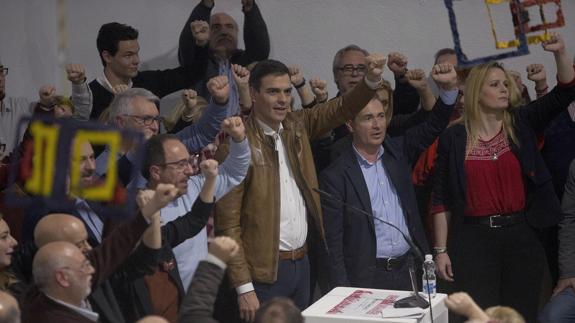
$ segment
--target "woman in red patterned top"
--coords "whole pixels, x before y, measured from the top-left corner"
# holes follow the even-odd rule
[[[554,192],[550,175],[537,148],[536,133],[540,133],[548,123],[575,99],[575,72],[561,36],[551,34],[550,39],[542,44],[545,51],[553,52],[556,61],[558,86],[545,96],[519,109],[520,94],[511,87],[512,78],[499,63],[494,62],[472,68],[466,82],[463,122],[448,128],[440,138],[436,168],[436,179],[432,196],[432,211],[435,237],[434,246],[439,277],[453,283],[454,289],[468,292],[482,308],[499,304],[514,307],[530,322],[536,319],[544,260],[544,252],[534,230],[556,224],[563,218],[559,202]]]

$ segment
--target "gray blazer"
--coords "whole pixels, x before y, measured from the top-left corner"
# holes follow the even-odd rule
[[[214,264],[206,261],[201,261],[190,284],[189,289],[180,306],[178,318],[178,322],[183,323],[188,323],[192,322],[199,323],[217,323],[218,321],[212,318],[213,314],[215,301],[219,286],[223,278],[225,271],[221,268]]]

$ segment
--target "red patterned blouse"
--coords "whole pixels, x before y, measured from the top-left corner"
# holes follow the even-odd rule
[[[466,191],[466,216],[487,216],[517,212],[523,210],[525,206],[525,197],[524,186],[520,163],[515,154],[511,151],[506,133],[503,128],[496,136],[487,141],[479,140],[465,159]]]

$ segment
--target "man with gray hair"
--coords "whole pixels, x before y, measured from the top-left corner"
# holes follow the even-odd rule
[[[138,88],[131,88],[117,95],[110,105],[110,122],[123,129],[131,129],[141,132],[146,140],[159,133],[159,126],[163,119],[159,114],[157,106],[159,98],[146,89]],[[176,135],[191,153],[199,151],[213,141],[220,129],[221,122],[225,119],[229,102],[229,89],[228,78],[224,76],[220,76],[209,79],[208,87],[214,99],[205,110],[198,122],[188,126],[176,134]],[[122,155],[118,157],[120,161],[119,173],[121,181],[130,188],[144,188],[147,181],[139,174],[134,178],[129,178],[135,157],[133,153],[134,147],[122,147]],[[96,174],[103,177],[106,173],[109,150],[105,149],[96,159]]]

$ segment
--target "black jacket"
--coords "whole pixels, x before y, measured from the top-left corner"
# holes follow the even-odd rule
[[[198,197],[194,203],[190,212],[162,226],[162,246],[159,257],[159,263],[176,259],[172,249],[186,240],[191,238],[197,234],[205,227],[214,205],[214,203],[205,203]],[[114,286],[117,298],[125,318],[129,322],[133,322],[147,315],[153,314],[153,309],[149,291],[143,277],[139,275],[130,276],[129,271],[124,270],[124,277],[116,276]],[[178,295],[180,302],[185,294],[177,265],[167,272],[169,276],[178,289]]]
[[[509,137],[510,147],[520,163],[524,181],[526,197],[526,206],[525,210],[528,223],[533,227],[542,228],[555,225],[561,221],[563,217],[559,201],[553,187],[552,178],[537,147],[537,134],[543,132],[546,126],[575,99],[575,87],[556,87],[549,93],[525,106],[512,111],[515,134],[519,141],[519,145],[514,144]],[[440,137],[436,165],[436,174],[432,197],[432,206],[444,205],[451,214],[451,221],[449,229],[448,244],[451,252],[457,253],[458,234],[462,225],[466,201],[465,157],[467,137],[467,133],[464,125],[458,124],[449,128]]]
[[[372,218],[349,209],[335,201],[322,197],[321,201],[329,253],[326,262],[331,287],[343,286],[364,287],[372,287],[375,275],[376,251],[376,239],[374,223]],[[384,150],[383,163],[397,192],[403,210],[410,237],[426,253],[430,252],[419,213],[414,189],[411,180],[412,167],[423,150],[427,148],[446,127],[454,106],[446,106],[439,98],[428,121],[410,129],[403,136],[391,137],[387,136],[383,143]],[[372,208],[368,189],[350,140],[348,140],[347,150],[322,173],[319,180],[321,189],[354,206],[371,213]]]

